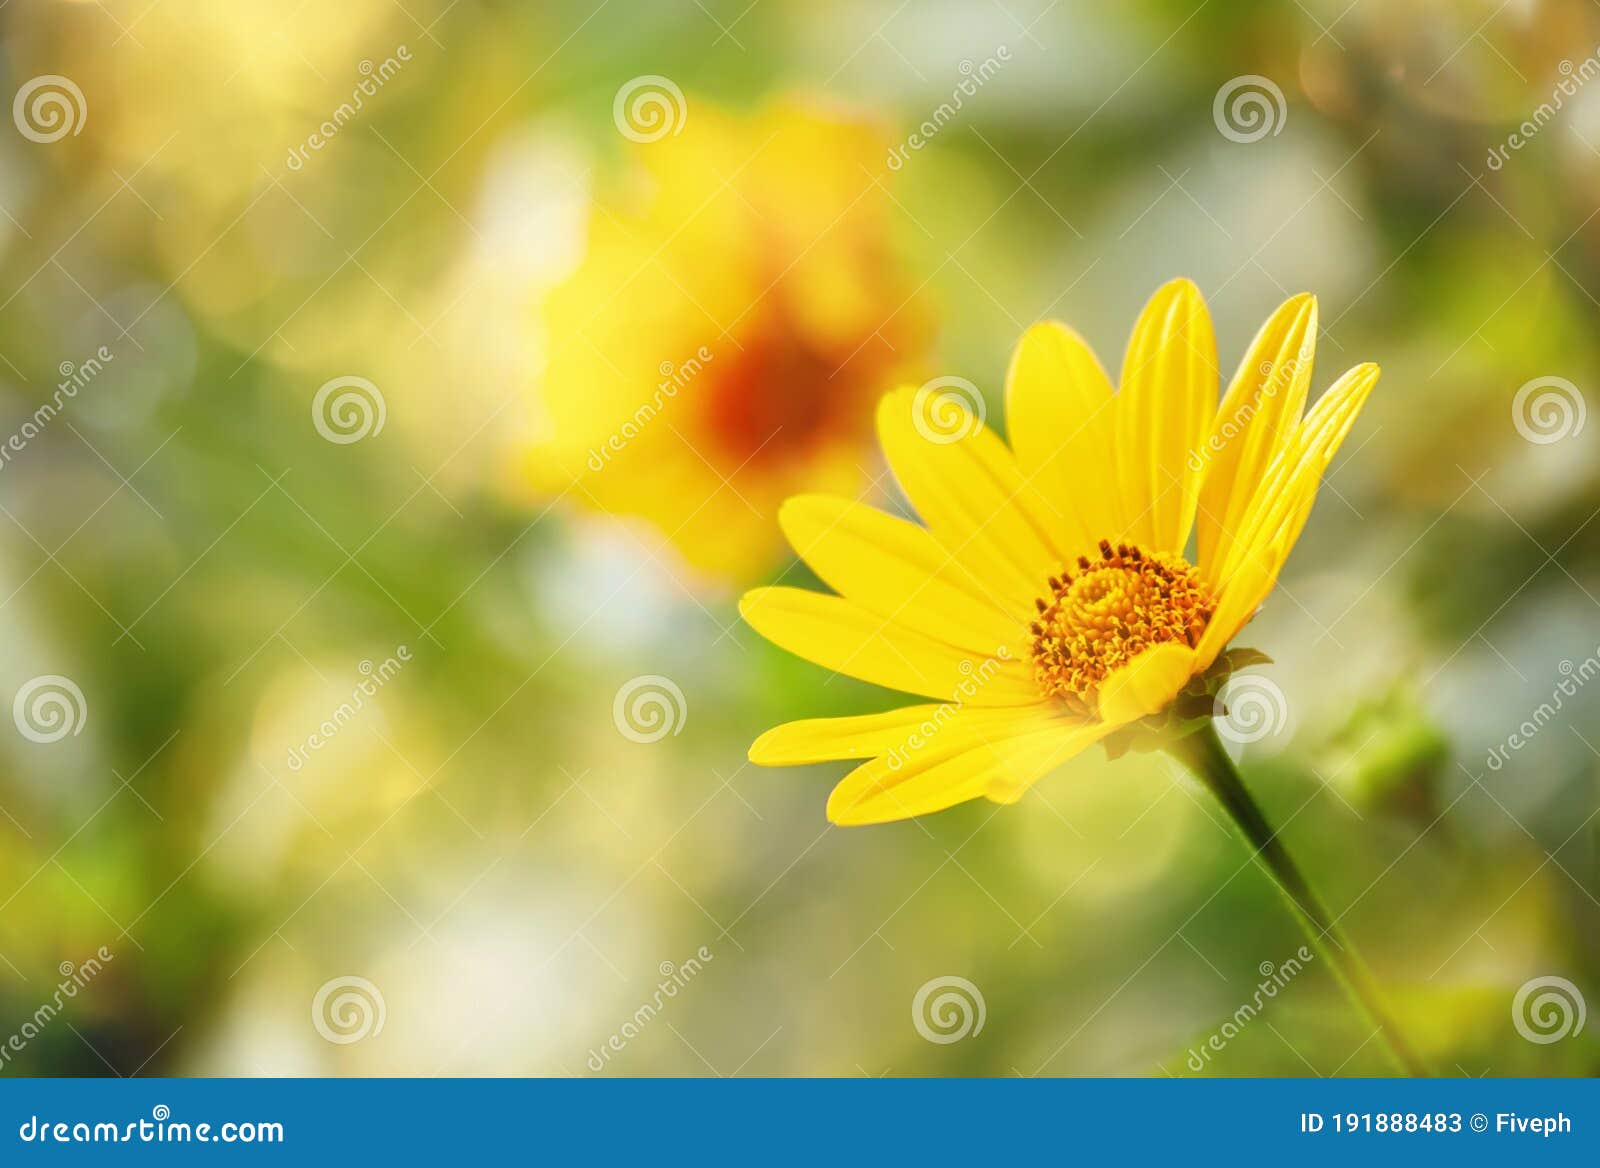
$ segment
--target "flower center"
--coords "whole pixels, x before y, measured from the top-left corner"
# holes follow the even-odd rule
[[[793,458],[807,458],[819,448],[859,430],[871,413],[876,390],[896,352],[890,343],[875,335],[836,351],[808,337],[791,313],[780,306],[769,310],[746,330],[735,351],[708,369],[705,403],[707,430],[718,451],[735,465],[774,466]]]
[[[1215,599],[1193,567],[1179,556],[1148,552],[1138,546],[1099,541],[1100,559],[1078,558],[1077,569],[1049,579],[1050,594],[1034,601],[1040,615],[1030,626],[1034,673],[1042,689],[1083,714],[1095,713],[1098,687],[1108,675],[1151,647],[1171,641],[1195,646],[1214,612]]]

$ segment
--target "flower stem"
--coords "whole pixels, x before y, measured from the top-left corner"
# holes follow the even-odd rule
[[[1314,943],[1330,957],[1336,976],[1353,1003],[1376,1025],[1395,1064],[1411,1077],[1427,1077],[1429,1072],[1389,1015],[1364,962],[1338,929],[1337,923],[1315,894],[1240,778],[1237,769],[1218,738],[1213,722],[1208,721],[1198,730],[1174,742],[1168,750],[1199,777],[1222,804],[1256,860],[1293,907]]]

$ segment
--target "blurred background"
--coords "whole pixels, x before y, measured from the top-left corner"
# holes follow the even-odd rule
[[[28,0],[0,10],[10,124],[0,134],[0,696],[13,710],[0,742],[0,1071],[10,1074],[1315,1075],[1387,1073],[1383,1053],[1211,806],[1159,757],[1082,755],[1009,809],[981,803],[892,827],[831,829],[822,805],[846,764],[767,772],[745,763],[748,742],[782,719],[886,708],[898,699],[788,657],[738,623],[735,598],[755,583],[811,581],[778,542],[776,502],[802,488],[896,503],[868,430],[876,396],[900,381],[965,378],[999,427],[1005,362],[1029,322],[1067,319],[1116,367],[1137,309],[1162,280],[1188,274],[1209,298],[1227,374],[1262,319],[1291,292],[1320,296],[1317,391],[1359,360],[1385,370],[1275,595],[1246,635],[1284,699],[1239,752],[1245,775],[1431,1061],[1443,1075],[1595,1074],[1600,993],[1599,425],[1584,419],[1600,356],[1600,10],[1586,0],[1483,0],[752,2],[373,0],[296,7],[259,0]]]

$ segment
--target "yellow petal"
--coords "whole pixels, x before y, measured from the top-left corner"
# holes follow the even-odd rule
[[[1286,542],[1281,541],[1257,548],[1248,555],[1230,578],[1222,583],[1217,606],[1196,649],[1194,672],[1202,672],[1210,667],[1220,653],[1255,613],[1271,590],[1286,557]]]
[[[1112,728],[1158,712],[1171,702],[1193,674],[1197,651],[1185,644],[1167,643],[1152,647],[1109,676],[1100,686],[1098,711],[1101,719]]]
[[[889,621],[844,598],[791,588],[758,588],[740,599],[741,616],[759,633],[782,648],[833,671],[899,691],[984,707],[1035,704],[1040,697],[1021,643],[996,646],[991,655],[983,657]]]
[[[1059,740],[1041,741],[1032,756],[1019,758],[1010,769],[990,775],[984,797],[995,803],[1007,804],[1017,802],[1038,779],[1112,732],[1116,727],[1104,722],[1094,722],[1075,727]]]
[[[1082,748],[1085,727],[1057,724],[971,747],[948,749],[928,748],[906,757],[877,758],[853,770],[833,791],[826,806],[829,820],[839,825],[859,825],[886,822],[934,812],[968,800],[984,797],[992,789],[1009,792],[1016,786],[1024,787]]]
[[[1035,490],[1025,483],[1012,454],[992,431],[972,420],[954,439],[930,427],[926,416],[932,403],[917,390],[903,389],[885,396],[878,413],[879,437],[897,481],[938,542],[972,575],[989,583],[1012,615],[1031,620],[1033,599],[1045,591],[1047,578],[1060,570],[1065,560],[1047,536],[1048,526],[1037,517],[1044,507]]]
[[[1115,421],[1113,385],[1088,344],[1069,327],[1053,321],[1036,324],[1025,333],[1012,358],[1007,380],[1006,401],[1009,439],[1022,473],[1060,514],[1056,539],[1070,559],[1092,550],[1100,538],[1119,538],[1123,527],[1116,508]]]
[[[1377,381],[1379,368],[1369,363],[1351,369],[1324,394],[1302,424],[1293,442],[1272,465],[1221,570],[1224,577],[1231,576],[1254,548],[1281,542],[1286,557],[1304,524],[1322,476]]]
[[[840,759],[868,758],[897,753],[906,756],[921,751],[936,741],[947,752],[978,745],[1028,729],[1034,730],[1073,723],[1075,719],[1041,701],[1032,707],[964,707],[949,703],[915,705],[877,714],[804,720],[783,724],[761,735],[750,748],[749,759],[758,765],[775,766],[796,765]]]
[[[799,496],[786,501],[779,512],[779,523],[792,546],[826,584],[870,612],[967,649],[987,654],[1021,633],[1018,618],[1009,616],[986,594],[984,585],[954,562],[925,528],[860,503],[829,496]]]
[[[935,716],[944,706],[937,704],[921,704],[875,714],[803,720],[783,724],[765,732],[750,746],[748,757],[752,763],[765,766],[787,766],[839,759],[872,758],[901,745],[918,724]]]
[[[1124,362],[1116,412],[1117,439],[1116,458],[1127,537],[1153,550],[1182,554],[1192,525],[1199,493],[1200,475],[1193,462],[1207,435],[1216,409],[1219,382],[1215,339],[1210,319],[1199,290],[1187,279],[1177,279],[1160,288],[1147,304],[1134,328]]]
[[[1282,531],[1278,537],[1290,549],[1296,541],[1309,515],[1317,490],[1328,467],[1348,434],[1378,379],[1381,371],[1376,364],[1368,363],[1350,371],[1317,402],[1304,424],[1311,456],[1308,465],[1302,467],[1300,478],[1303,495],[1298,504],[1288,510]]]
[[[1266,472],[1276,457],[1295,440],[1310,382],[1317,329],[1317,305],[1314,296],[1302,294],[1286,301],[1260,329],[1246,354],[1219,409],[1200,458],[1203,477],[1197,517],[1197,563],[1203,575],[1216,585],[1215,569],[1222,564]]]

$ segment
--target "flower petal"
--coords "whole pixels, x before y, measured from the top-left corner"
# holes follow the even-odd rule
[[[1196,649],[1195,673],[1202,672],[1210,667],[1222,651],[1255,613],[1273,587],[1286,556],[1287,542],[1280,540],[1272,544],[1255,548],[1241,563],[1230,578],[1222,583],[1218,604]]]
[[[1008,615],[986,593],[983,583],[959,566],[925,528],[860,503],[836,497],[810,495],[791,498],[779,510],[779,522],[791,545],[824,582],[848,599],[886,619],[927,632],[940,639],[984,654],[1015,639],[1022,631],[1016,618]]]
[[[1011,453],[993,432],[973,420],[970,432],[953,440],[930,429],[924,417],[919,428],[917,390],[903,389],[887,395],[879,407],[878,428],[885,454],[901,488],[938,541],[971,575],[989,582],[1014,616],[1031,620],[1033,598],[1041,595],[1048,577],[1058,571],[1066,560],[1047,535],[1049,525],[1038,519],[1045,506],[1024,479]]]
[[[1221,405],[1201,455],[1203,478],[1197,516],[1198,567],[1207,579],[1217,584],[1214,571],[1224,560],[1272,461],[1295,440],[1311,378],[1317,327],[1317,302],[1309,293],[1287,300],[1260,329],[1246,354]]]
[[[749,759],[760,766],[799,765],[824,761],[919,752],[937,739],[941,748],[972,747],[1022,730],[1074,725],[1075,719],[1041,701],[1034,707],[961,707],[953,703],[921,704],[875,714],[796,721],[775,727],[760,736],[750,748]]]
[[[1153,550],[1182,554],[1194,519],[1201,477],[1193,462],[1209,431],[1216,407],[1219,381],[1215,340],[1210,318],[1198,289],[1187,279],[1175,279],[1156,291],[1135,325],[1124,362],[1116,412],[1116,458],[1127,537]]]
[[[1322,476],[1379,377],[1379,367],[1370,363],[1350,369],[1322,396],[1299,429],[1293,442],[1270,467],[1252,507],[1235,539],[1220,576],[1231,577],[1256,547],[1282,542],[1285,557],[1304,526]]]
[[[1024,335],[1013,356],[1007,379],[1006,402],[1009,440],[1021,470],[1058,514],[1057,541],[1069,559],[1092,550],[1100,538],[1119,538],[1123,527],[1117,511],[1114,395],[1111,381],[1088,344],[1074,330],[1051,320],[1032,326]]]
[[[774,587],[752,590],[740,600],[741,615],[757,632],[782,648],[833,671],[899,691],[978,706],[1008,706],[1036,704],[1040,695],[1021,643],[996,646],[990,657],[979,657],[952,644],[891,622],[849,600],[800,589]]]
[[[1043,776],[1097,742],[1116,728],[1105,722],[1092,722],[1075,727],[1058,742],[1041,744],[1038,753],[1018,759],[1011,770],[990,776],[984,796],[994,803],[1007,804],[1016,802]]]
[[[1173,700],[1195,671],[1196,650],[1185,644],[1165,643],[1147,650],[1126,665],[1110,674],[1100,686],[1098,710],[1101,720],[1113,728],[1158,712]]]
[[[1025,787],[1084,747],[1094,727],[1058,723],[974,746],[947,748],[931,746],[907,756],[877,758],[858,767],[836,786],[828,801],[827,816],[835,824],[856,825],[887,822],[941,810],[958,803],[986,796],[992,790],[1014,799]]]

